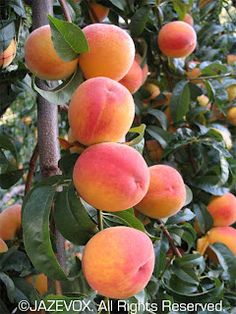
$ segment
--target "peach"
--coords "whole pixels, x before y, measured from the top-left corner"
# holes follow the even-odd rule
[[[192,16],[191,15],[187,13],[188,14],[185,14],[183,21],[191,26],[195,25],[194,24],[194,21]]]
[[[70,61],[65,61],[60,58],[55,49],[51,37],[51,30],[49,25],[45,25],[38,28],[31,33],[28,37],[25,43],[25,59],[26,65],[30,71],[38,77],[42,79],[49,80],[62,80],[67,78],[75,72],[77,67],[77,59]]]
[[[0,237],[0,254],[3,253],[7,252],[8,251],[8,247],[4,240],[3,241]]]
[[[205,95],[203,94],[199,96],[198,95],[197,100],[200,106],[205,107],[207,107],[209,110],[211,105],[210,102],[209,98]]]
[[[96,77],[86,81],[79,86],[75,92],[70,103],[68,112],[69,122],[74,138],[78,141],[85,145],[89,145],[101,142],[117,142],[126,135],[132,124],[135,112],[135,105],[131,94],[125,87],[118,82],[106,77]]]
[[[161,160],[163,153],[163,149],[159,143],[155,140],[150,140],[146,141],[146,147],[149,158],[153,161],[155,161],[159,162]]]
[[[197,80],[198,77],[201,76],[201,69],[197,66],[201,63],[197,61],[189,61],[187,64],[186,68],[187,68],[186,74],[188,79],[190,79],[192,83],[199,84],[197,83],[202,83],[202,80]]]
[[[28,276],[26,279],[27,282],[33,285],[35,289],[39,292],[40,295],[45,295],[48,290],[48,283],[47,276],[42,273],[41,274]]]
[[[110,143],[102,143],[91,146],[82,153],[76,162],[73,173],[73,179],[75,187],[82,198],[92,206],[98,209],[113,212],[127,209],[137,204],[144,196],[148,189],[150,178],[148,168],[141,154],[133,148],[123,144],[108,142]]]
[[[136,57],[133,63],[133,64],[128,72],[119,82],[123,85],[133,94],[140,88],[143,83],[143,81],[145,80],[146,72],[146,68],[144,74],[144,69],[142,69],[138,60],[140,60]]]
[[[156,97],[160,95],[160,89],[156,84],[148,82],[144,85],[144,89],[149,93],[149,96],[146,100],[145,98],[145,102],[147,102],[156,98]]]
[[[232,54],[228,54],[230,55],[227,55],[227,63],[228,65],[232,65],[236,63],[236,55]]]
[[[109,12],[109,8],[106,7],[102,5],[95,2],[90,2],[92,3],[89,3],[90,12],[89,13],[92,21],[95,22],[101,22],[108,16]]]
[[[86,26],[83,30],[89,45],[89,51],[81,54],[79,57],[79,64],[86,79],[87,79],[99,76],[104,76],[119,81],[127,74],[133,63],[135,55],[135,47],[132,38],[123,30],[117,26],[105,24],[96,23]]]
[[[174,215],[184,206],[186,198],[186,191],[184,182],[179,172],[175,169],[167,165],[157,165],[149,167],[150,173],[150,185],[147,193],[143,199],[134,207],[139,211],[149,217],[154,218],[166,218]]]
[[[21,205],[17,204],[14,204],[6,209],[2,212],[0,214],[0,238],[4,240],[10,240],[14,239],[17,233],[21,227]]]
[[[154,267],[155,256],[153,246],[151,241],[147,235],[141,231],[128,227],[118,226],[116,227],[112,227],[101,231],[91,238],[85,247],[82,259],[82,270],[90,286],[101,295],[115,299],[125,299],[130,297],[144,289],[151,277]]]
[[[235,242],[236,234],[236,230],[232,227],[227,226],[225,227],[215,227],[208,231],[208,233],[203,237],[197,240],[197,249],[200,254],[203,255],[206,251],[209,245],[216,243],[221,243],[225,245],[231,250],[234,255],[236,255],[236,246]]]
[[[211,2],[213,0],[200,0],[199,3],[199,7],[202,9],[203,8]]]
[[[227,114],[227,119],[229,123],[235,126],[236,126],[236,107],[232,107],[228,109]]]
[[[213,225],[216,227],[221,227],[228,226],[236,222],[236,197],[231,193],[227,193],[223,195],[215,197],[211,200],[207,207],[213,219],[214,223]]]
[[[147,78],[149,73],[149,69],[147,63],[143,61],[143,59],[138,53],[135,55],[135,59],[138,63],[142,69],[143,73],[143,78],[142,83],[144,83],[145,82]]]
[[[9,65],[10,65],[14,58],[15,58],[16,52],[16,43],[14,39],[12,39],[8,47],[1,53],[0,54],[0,68],[5,68]]]
[[[232,85],[230,86],[225,90],[227,90],[228,98],[228,99],[230,102],[236,99],[236,85]]]
[[[176,21],[165,24],[161,29],[158,36],[158,43],[159,47],[163,54],[169,57],[178,58],[186,57],[190,55],[194,50],[196,46],[197,41],[197,37],[193,27],[182,21]]]

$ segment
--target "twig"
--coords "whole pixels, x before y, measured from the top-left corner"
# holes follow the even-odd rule
[[[59,0],[60,5],[63,11],[63,13],[65,17],[65,18],[68,22],[72,22],[71,16],[69,10],[69,9],[65,1],[63,0]]]
[[[163,232],[166,236],[172,249],[174,253],[177,257],[182,257],[182,255],[179,250],[175,245],[174,240],[165,226],[160,219],[157,219],[157,221],[160,225],[160,227]]]
[[[25,195],[30,191],[32,184],[32,182],[36,165],[39,155],[38,145],[37,143],[33,151],[31,158],[29,162],[29,169],[26,180],[25,187],[25,191],[24,195]]]

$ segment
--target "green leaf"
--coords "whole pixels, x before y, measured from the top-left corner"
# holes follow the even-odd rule
[[[166,266],[166,254],[169,248],[169,243],[167,239],[167,238],[162,236],[160,240],[158,241],[156,246],[154,247],[155,253],[155,263],[154,272],[153,272],[156,278],[157,278],[161,275],[164,270]]]
[[[91,219],[88,214],[86,210],[82,204],[80,200],[76,195],[72,184],[68,187],[65,187],[63,191],[59,193],[56,198],[54,217],[55,217],[55,222],[58,229],[66,239],[75,244],[80,245],[85,245],[90,238],[96,233],[97,226]]]
[[[189,85],[187,81],[179,81],[181,82],[177,83],[173,91],[170,104],[171,115],[173,118],[174,122],[178,122],[182,120],[187,113],[188,112],[191,99],[191,97]]]
[[[23,205],[22,223],[23,229],[23,237],[26,251],[36,269],[41,272],[45,273],[50,278],[56,280],[66,280],[66,275],[57,260],[53,250],[50,238],[49,220],[52,203],[56,192],[56,187],[44,185],[46,186],[35,187],[28,195]]]
[[[160,110],[156,109],[151,109],[151,108],[147,110],[147,113],[155,117],[159,122],[161,126],[164,130],[167,130],[168,125],[168,121],[166,116],[165,113]]]
[[[13,141],[10,137],[4,134],[0,134],[0,148],[2,148],[2,149],[10,151],[13,156],[15,159],[16,161],[17,159],[17,150]]]
[[[191,221],[195,216],[195,215],[190,209],[186,208],[181,210],[180,210],[177,214],[169,218],[168,219],[166,223],[167,224],[175,224],[182,223],[186,221]]]
[[[150,9],[148,6],[143,6],[137,10],[136,11],[134,15],[132,16],[130,24],[130,29],[132,37],[137,37],[143,33],[144,29],[149,17]]]
[[[88,51],[88,44],[85,36],[82,30],[76,25],[72,23],[55,18],[49,15],[48,17],[52,32],[52,38],[54,46],[58,54],[62,59],[66,61],[70,61],[77,58],[78,53],[83,53]]]
[[[129,133],[136,133],[139,135],[133,139],[129,142],[130,147],[131,146],[142,154],[143,152],[145,142],[144,139],[144,135],[146,127],[146,125],[144,124],[139,125],[141,126],[131,128],[129,131]]]
[[[49,90],[45,90],[41,89],[37,86],[35,82],[35,77],[32,81],[33,85],[33,89],[44,98],[50,102],[50,103],[58,105],[62,105],[68,102],[71,98],[73,94],[80,84],[82,83],[83,79],[81,71],[78,68],[77,71],[67,80],[53,89]]]
[[[149,125],[146,130],[147,133],[153,138],[158,141],[161,146],[165,149],[167,146],[171,136],[168,132],[158,127],[153,125]]]
[[[58,164],[60,169],[62,170],[63,174],[70,177],[71,179],[75,163],[78,158],[78,154],[72,154],[69,152],[67,153],[65,153],[63,157],[59,160]]]
[[[24,171],[22,170],[16,170],[12,171],[6,172],[2,174],[0,174],[0,187],[3,189],[8,189],[16,183],[17,183],[22,176]]]
[[[15,291],[15,287],[14,283],[10,277],[6,274],[2,272],[0,272],[0,282],[1,282],[5,285],[7,293],[9,299],[13,304],[15,297],[14,299]]]

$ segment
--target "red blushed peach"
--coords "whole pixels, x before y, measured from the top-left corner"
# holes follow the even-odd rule
[[[211,215],[214,221],[214,225],[215,227],[228,226],[232,224],[236,221],[236,197],[231,193],[227,193],[227,194],[213,198],[210,202],[207,208]]]
[[[181,58],[186,57],[191,54],[194,50],[196,46],[197,41],[197,37],[193,27],[182,21],[175,21],[165,24],[161,29],[158,36],[158,43],[159,47],[163,54],[169,57],[177,58]]]
[[[45,276],[42,272],[41,274],[28,276],[26,279],[27,282],[33,285],[35,289],[39,292],[40,295],[45,295],[48,290],[48,281],[46,275]]]
[[[92,3],[89,3],[90,12],[90,16],[93,22],[101,22],[108,16],[109,12],[109,8],[106,7],[102,5],[95,2],[90,2]]]
[[[135,106],[132,96],[128,90],[122,85],[120,83],[105,77],[97,77],[86,81],[78,87],[73,96],[68,111],[69,122],[74,138],[78,141],[85,145],[90,145],[101,142],[117,142],[126,135],[132,124],[135,112]]]
[[[228,54],[230,55],[227,55],[227,63],[228,65],[232,65],[236,63],[236,55],[232,54]]]
[[[73,178],[74,184],[79,194],[84,200],[97,209],[104,210],[111,212],[119,211],[127,209],[138,203],[144,196],[148,189],[150,178],[148,168],[142,156],[135,149],[124,144],[113,143],[102,143],[91,146],[82,153],[76,162],[73,173]]]
[[[0,254],[3,253],[7,252],[8,250],[7,243],[6,245],[5,241],[3,241],[0,237]]]
[[[2,212],[0,214],[0,238],[4,240],[10,240],[14,239],[14,238],[21,227],[21,205],[17,204],[14,204],[6,209]]]
[[[89,51],[80,55],[79,58],[79,64],[83,72],[86,79],[100,76],[104,76],[119,81],[127,74],[133,63],[135,55],[135,49],[133,40],[124,30],[114,25],[96,23],[91,25],[86,26],[83,30],[84,33],[89,45]]]
[[[0,55],[0,68],[5,68],[9,65],[10,65],[14,58],[15,58],[16,50],[16,43],[14,39],[12,39],[9,45]]]
[[[146,234],[138,230],[127,227],[122,226],[118,227],[111,227],[100,232],[90,239],[85,248],[82,259],[82,266],[83,272],[90,286],[100,294],[104,296],[116,299],[126,299],[136,294],[145,288],[151,277],[153,270],[155,257],[152,242]]]
[[[236,255],[236,245],[235,241],[236,237],[236,230],[232,227],[227,226],[225,227],[215,227],[208,231],[207,235],[197,240],[197,249],[200,254],[203,255],[206,251],[209,245],[216,243],[221,243],[225,245],[231,250],[234,255]]]
[[[183,21],[188,24],[192,26],[194,25],[194,21],[191,15],[189,14],[185,14]]]
[[[150,185],[147,193],[143,199],[134,207],[139,211],[149,217],[154,218],[166,218],[171,216],[177,213],[184,205],[186,198],[186,191],[184,182],[181,176],[178,171],[171,167],[166,165],[157,165],[149,167],[150,173]]]
[[[38,77],[42,79],[49,80],[62,80],[67,78],[75,72],[77,65],[78,60],[77,59],[67,62],[61,59],[54,48],[53,43],[51,37],[51,30],[49,25],[45,25],[36,29],[30,34],[25,43],[25,59],[26,65],[30,71]]]

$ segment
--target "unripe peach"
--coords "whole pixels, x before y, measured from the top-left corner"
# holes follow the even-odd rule
[[[198,252],[202,255],[204,254],[209,245],[216,243],[221,243],[225,245],[231,250],[234,255],[236,255],[236,245],[235,241],[236,237],[236,230],[232,227],[227,226],[225,227],[215,227],[208,231],[207,235],[197,240],[197,248]]]
[[[169,57],[178,58],[186,57],[191,54],[194,50],[196,46],[197,40],[196,34],[193,27],[182,21],[176,21],[165,24],[161,29],[158,36],[158,43],[159,47],[163,54]]]
[[[100,294],[104,296],[116,299],[125,299],[130,297],[144,289],[151,277],[153,270],[155,257],[152,243],[148,236],[141,231],[129,227],[120,226],[116,227],[112,227],[101,231],[91,238],[85,247],[82,259],[82,266],[83,272],[90,286]]]
[[[3,241],[0,237],[0,254],[3,253],[7,252],[8,251],[8,247],[4,240]]]
[[[21,205],[17,204],[14,204],[6,209],[2,212],[0,214],[0,238],[4,240],[10,240],[14,239],[14,238],[21,227]]]
[[[127,209],[138,203],[144,196],[148,189],[150,178],[148,168],[142,156],[135,149],[124,144],[113,143],[102,143],[91,146],[82,153],[76,162],[73,173],[73,178],[74,184],[78,192],[83,199],[95,208],[112,212],[113,211],[119,211]]]
[[[143,83],[144,77],[147,75],[143,73],[143,70],[140,65],[137,58],[136,57],[133,63],[133,64],[128,72],[119,82],[123,85],[133,94],[140,88]]]
[[[183,21],[191,26],[195,25],[194,24],[194,21],[192,16],[189,14],[185,14]]]
[[[232,85],[228,87],[227,90],[228,95],[228,99],[230,102],[236,99],[236,85]]]
[[[42,272],[41,274],[30,276],[26,278],[26,281],[34,286],[34,288],[38,291],[40,295],[45,295],[48,290],[48,281],[46,275],[45,276]]]
[[[85,145],[89,145],[102,142],[117,142],[126,135],[132,124],[135,112],[135,106],[132,96],[128,90],[122,85],[120,83],[105,77],[96,77],[86,81],[79,86],[75,92],[70,103],[68,112],[69,122],[74,138],[78,141]]]
[[[5,68],[9,65],[10,65],[14,58],[15,58],[16,52],[16,43],[14,39],[12,39],[8,47],[1,53],[0,54],[0,68]]]
[[[106,7],[102,5],[95,2],[91,2],[90,4],[89,2],[90,11],[89,13],[91,18],[93,22],[101,22],[108,16],[109,12],[109,8]]]
[[[67,78],[75,72],[77,65],[78,60],[77,59],[70,61],[65,61],[60,58],[55,49],[51,37],[51,30],[49,25],[45,25],[38,28],[31,33],[28,37],[25,43],[25,59],[26,65],[33,74],[42,79],[51,80],[62,80]]]
[[[184,182],[181,176],[177,170],[172,167],[165,165],[157,165],[149,167],[150,173],[150,185],[147,193],[143,199],[134,207],[142,213],[150,217],[155,218],[166,218],[176,214],[180,209],[184,206],[186,198],[186,191]]]
[[[235,126],[236,126],[236,107],[230,107],[232,108],[228,109],[227,114],[227,118],[228,122]]]
[[[83,72],[86,79],[99,76],[104,76],[119,81],[127,74],[133,63],[135,55],[135,49],[133,40],[124,30],[114,25],[96,23],[86,26],[83,30],[89,45],[89,51],[81,54],[79,57],[79,64]]]
[[[228,54],[230,55],[227,55],[227,63],[228,65],[232,65],[236,63],[236,55],[232,54]]]
[[[210,101],[208,97],[205,95],[203,94],[199,96],[198,95],[197,100],[200,106],[204,107],[208,107],[206,108],[210,109],[209,104],[210,106]]]
[[[236,197],[231,193],[227,193],[223,195],[215,197],[211,200],[207,207],[213,219],[214,223],[213,225],[216,227],[221,227],[228,226],[236,222]]]

